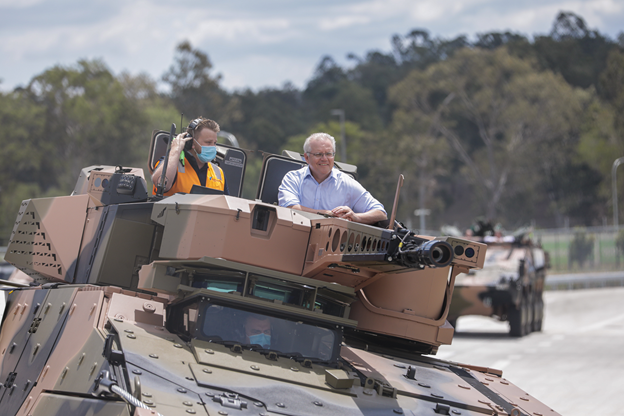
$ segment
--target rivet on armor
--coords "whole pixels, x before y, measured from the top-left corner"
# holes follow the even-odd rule
[[[127,338],[134,339],[136,339],[136,336],[133,334],[127,334]]]
[[[285,404],[283,403],[276,403],[276,407],[277,406],[281,408],[285,408]]]
[[[257,407],[263,407],[263,403],[259,402],[254,402],[254,405]]]
[[[426,388],[431,388],[431,386],[427,384],[423,383],[418,383],[419,386]]]
[[[187,393],[187,390],[183,388],[178,388],[177,391],[181,393]]]
[[[153,401],[149,400],[144,400],[143,402],[147,405],[152,405],[153,403]]]
[[[209,369],[205,368],[203,370],[204,373],[208,373],[209,374],[213,372]]]
[[[436,398],[444,398],[444,396],[439,394],[431,393],[432,396]]]
[[[292,370],[290,371],[297,372],[299,371],[299,369],[295,367],[291,367],[290,369]]]
[[[214,351],[211,349],[207,349],[206,348],[205,353],[210,354],[214,354]]]
[[[257,371],[261,369],[259,367],[255,365],[251,365],[251,369]]]
[[[177,348],[182,348],[182,345],[180,344],[174,344],[173,346]]]
[[[398,409],[397,408],[393,409],[393,412],[397,414],[403,414],[403,410],[402,409]]]
[[[158,355],[154,354],[149,354],[149,357],[157,359],[159,358]]]
[[[529,401],[529,398],[525,397],[520,397],[521,400],[525,401]]]
[[[188,406],[192,406],[193,404],[193,403],[189,401],[185,401],[184,400],[183,405]]]
[[[318,401],[314,401],[313,403],[315,406],[322,407],[323,405],[322,403]]]
[[[148,392],[142,392],[142,395],[146,397],[152,397],[152,394]]]
[[[125,329],[124,332],[129,333],[134,333],[134,331],[130,329]]]
[[[458,387],[465,389],[470,390],[470,387],[468,386],[463,385],[459,384],[458,383]]]
[[[228,414],[227,412],[223,411],[219,411],[217,412],[221,415],[227,416]]]
[[[195,414],[197,412],[193,409],[188,409],[184,411],[188,412],[187,413],[191,414]]]
[[[141,371],[137,369],[136,369],[132,371],[133,374],[140,375],[142,374],[142,371]]]

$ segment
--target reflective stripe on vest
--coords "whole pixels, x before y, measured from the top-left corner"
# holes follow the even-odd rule
[[[163,194],[166,196],[170,196],[176,193],[189,193],[193,185],[201,186],[201,183],[195,170],[190,165],[185,155],[184,167],[179,161],[176,179],[171,189]],[[206,187],[224,191],[225,183],[223,172],[220,167],[211,162],[208,164],[206,182]],[[153,194],[156,194],[157,187],[153,185]],[[189,167],[189,169],[184,169],[185,167]]]

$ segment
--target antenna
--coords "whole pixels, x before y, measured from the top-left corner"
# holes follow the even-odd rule
[[[400,190],[403,184],[404,178],[403,174],[400,174],[398,180],[396,192],[394,200],[392,212],[390,221],[388,226],[388,230],[389,229],[393,230],[395,226],[394,223],[395,223],[396,213],[398,205],[398,202]]]
[[[166,152],[160,179],[159,183],[155,197],[159,199],[163,198],[165,183],[167,169],[168,163],[171,147],[176,130],[176,124],[172,123]]]

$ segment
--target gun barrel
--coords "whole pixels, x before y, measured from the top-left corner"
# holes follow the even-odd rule
[[[445,241],[433,240],[419,245],[415,245],[411,244],[407,245],[407,249],[400,248],[399,253],[402,264],[407,266],[418,265],[425,265],[431,267],[438,267],[438,268],[447,266],[453,261],[453,253],[451,245]]]

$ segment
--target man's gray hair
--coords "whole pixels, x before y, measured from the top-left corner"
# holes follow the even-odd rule
[[[320,133],[322,132],[318,133],[315,133],[309,136],[306,140],[303,146],[304,152],[307,153],[311,152],[311,143],[312,141],[321,140],[329,140],[331,143],[333,150],[334,153],[335,151],[335,145],[336,143],[334,137],[326,133]]]

